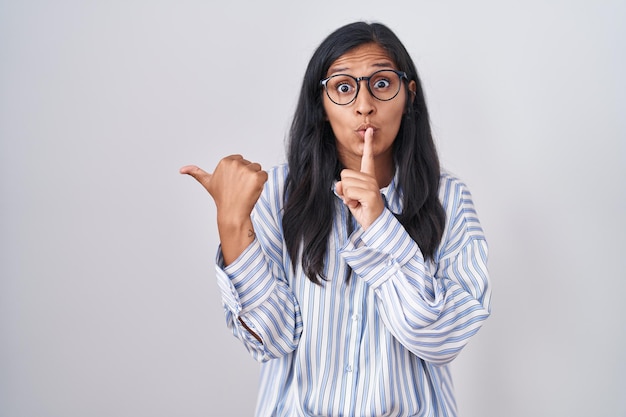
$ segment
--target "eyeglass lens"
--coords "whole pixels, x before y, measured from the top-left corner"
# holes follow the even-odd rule
[[[367,81],[369,90],[374,97],[382,101],[387,101],[393,99],[399,92],[401,85],[401,78],[396,72],[389,70],[380,70],[371,75]],[[343,74],[339,74],[330,77],[326,84],[326,90],[328,95],[331,100],[338,104],[347,104],[356,98],[358,90],[358,84],[357,79],[349,75]]]

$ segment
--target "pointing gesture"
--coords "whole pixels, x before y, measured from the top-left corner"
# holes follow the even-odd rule
[[[267,179],[267,174],[258,163],[252,163],[239,155],[232,155],[222,159],[218,164],[213,174],[209,173],[194,165],[185,166],[180,169],[180,174],[188,174],[197,180],[212,196],[216,204],[218,215],[225,214],[232,218],[244,218],[249,216],[262,191],[264,183]]]
[[[245,159],[240,155],[232,155],[222,159],[218,164],[213,173],[209,173],[194,165],[183,166],[179,172],[193,177],[207,190],[214,200],[217,208],[217,219],[223,256],[227,265],[236,259],[255,237],[250,216],[253,208],[260,196],[268,176],[267,172],[263,171],[258,163],[253,163]]]
[[[337,183],[336,188],[337,194],[342,197],[344,202],[348,207],[355,218],[362,228],[367,229],[380,215],[384,208],[384,203],[381,196],[378,183],[376,179],[376,171],[373,147],[374,135],[374,131],[371,127],[365,130],[363,151],[361,159],[360,171],[345,169],[341,172],[341,180]]]

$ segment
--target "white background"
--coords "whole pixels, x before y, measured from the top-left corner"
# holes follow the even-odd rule
[[[494,314],[453,365],[460,409],[464,417],[581,416],[626,416],[625,238],[626,92],[626,5],[617,1],[315,1],[214,2],[206,1],[56,1],[0,0],[0,417],[244,416],[253,414],[259,368],[225,326],[213,269],[217,243],[214,203],[193,179],[178,174],[178,167],[192,162],[211,170],[222,156],[237,152],[268,167],[284,161],[284,142],[307,61],[324,36],[343,24],[362,19],[384,22],[395,31],[413,56],[424,83],[442,163],[469,185],[490,243]]]

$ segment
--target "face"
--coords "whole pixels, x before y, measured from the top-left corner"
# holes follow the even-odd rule
[[[406,97],[407,92],[403,84],[396,97],[388,101],[381,101],[372,96],[367,87],[367,82],[362,80],[358,94],[354,101],[346,105],[337,105],[330,100],[327,94],[323,92],[323,102],[325,113],[335,135],[339,158],[343,165],[350,169],[359,170],[362,156],[365,130],[369,127],[374,128],[374,135],[373,148],[377,172],[381,170],[393,170],[393,163],[392,146],[398,132],[405,109]],[[358,47],[344,54],[331,65],[325,77],[337,74],[348,74],[356,78],[364,76],[369,76],[375,72],[384,69],[398,70],[396,66],[382,47],[374,43],[370,43]],[[415,89],[415,82],[410,82],[409,89]]]

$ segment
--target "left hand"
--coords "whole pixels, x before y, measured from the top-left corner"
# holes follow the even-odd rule
[[[375,164],[373,152],[373,128],[368,128],[365,133],[364,138],[364,145],[360,171],[345,169],[341,172],[341,181],[337,182],[336,187],[337,194],[342,197],[344,202],[348,207],[359,224],[363,229],[367,229],[382,213],[384,209],[384,204],[376,178]]]

